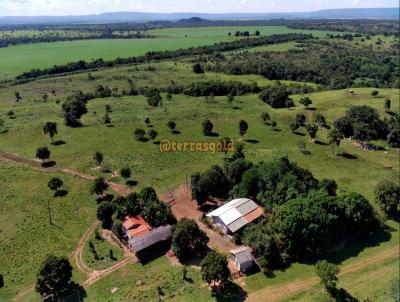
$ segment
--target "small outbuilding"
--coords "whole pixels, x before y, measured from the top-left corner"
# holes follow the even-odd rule
[[[243,246],[236,249],[230,251],[233,260],[236,266],[240,272],[244,273],[248,272],[253,269],[255,265],[255,261],[252,255],[252,250],[248,247]]]

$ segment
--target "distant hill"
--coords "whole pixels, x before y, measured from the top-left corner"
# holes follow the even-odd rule
[[[55,23],[59,24],[78,23],[107,23],[132,22],[163,21],[172,21],[185,20],[194,23],[205,19],[212,20],[260,20],[283,19],[394,19],[398,20],[400,16],[399,13],[399,8],[354,8],[350,9],[334,9],[324,10],[302,13],[297,12],[289,13],[238,13],[216,14],[194,13],[171,13],[167,14],[157,13],[127,12],[115,12],[96,15],[68,16],[14,16],[0,17],[0,24],[44,24]]]

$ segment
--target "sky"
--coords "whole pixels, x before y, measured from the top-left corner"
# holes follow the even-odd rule
[[[287,12],[306,12],[324,9],[339,8],[388,7],[399,7],[398,0],[0,0],[0,16],[66,15],[73,15],[96,14],[107,12],[123,11],[146,12],[168,13],[173,12],[239,13],[248,13]]]

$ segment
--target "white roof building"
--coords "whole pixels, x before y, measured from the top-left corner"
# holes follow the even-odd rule
[[[207,217],[212,218],[214,224],[221,226],[226,233],[233,233],[237,231],[249,223],[255,220],[264,214],[263,209],[256,204],[253,200],[246,198],[238,198],[240,199],[235,199],[225,204],[219,208],[211,212],[206,215]]]

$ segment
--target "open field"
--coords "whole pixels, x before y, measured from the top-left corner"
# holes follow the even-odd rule
[[[8,162],[0,161],[0,189],[2,196],[0,203],[0,251],[1,272],[4,278],[5,286],[0,292],[0,301],[8,301],[20,291],[34,284],[37,270],[40,264],[47,254],[52,253],[59,256],[70,255],[75,248],[80,237],[95,219],[96,202],[89,196],[89,183],[84,181],[63,175],[58,175],[65,183],[64,187],[69,193],[64,197],[54,198],[53,193],[47,186],[47,182],[56,175],[33,171],[29,168]],[[49,224],[48,202],[51,210],[52,225]]]
[[[267,35],[289,33],[311,33],[317,36],[325,37],[327,32],[321,31],[297,30],[288,28],[284,26],[242,27],[238,27],[217,27],[164,29],[147,31],[152,35],[157,35],[156,39],[135,39],[89,40],[32,44],[13,46],[4,48],[0,48],[0,80],[10,79],[17,75],[35,68],[41,68],[50,67],[56,64],[63,64],[81,59],[89,61],[93,59],[103,58],[104,59],[114,59],[118,57],[126,57],[142,55],[149,51],[173,50],[190,47],[208,45],[223,41],[232,41],[238,37],[228,36],[228,32],[234,33],[235,30],[249,30],[252,32],[258,29],[262,35]]]
[[[130,166],[135,183],[129,190],[152,186],[160,194],[174,190],[188,180],[193,172],[204,171],[214,164],[223,165],[224,153],[178,152],[161,152],[157,141],[166,140],[181,142],[217,142],[225,137],[231,137],[236,145],[241,141],[238,126],[240,120],[246,120],[250,126],[244,137],[246,159],[256,163],[286,156],[301,167],[310,170],[317,179],[335,179],[341,192],[358,192],[366,197],[382,217],[374,198],[374,186],[382,179],[397,180],[400,172],[398,148],[370,152],[359,148],[354,140],[343,139],[334,156],[328,141],[328,130],[319,130],[313,143],[302,126],[294,135],[289,126],[297,113],[304,113],[308,122],[312,123],[316,114],[323,114],[330,126],[352,106],[367,105],[376,109],[382,118],[391,118],[384,106],[386,98],[391,99],[391,110],[398,114],[400,95],[398,89],[379,88],[379,95],[373,98],[370,93],[376,88],[352,88],[320,91],[303,95],[290,95],[296,106],[292,108],[274,109],[260,100],[258,94],[237,95],[231,105],[226,96],[216,96],[214,102],[206,102],[204,97],[173,95],[169,102],[164,92],[162,106],[150,108],[144,95],[92,99],[87,102],[88,113],[82,117],[83,128],[65,127],[61,105],[74,91],[93,92],[98,85],[106,85],[115,92],[127,89],[129,80],[138,88],[146,86],[164,88],[174,83],[185,85],[195,82],[238,81],[248,84],[255,83],[262,87],[276,82],[257,75],[231,75],[210,72],[195,74],[192,69],[195,58],[179,58],[169,61],[99,70],[69,75],[45,78],[14,86],[0,85],[0,118],[4,120],[7,131],[0,134],[0,150],[33,159],[37,147],[49,147],[56,168],[68,168],[87,174],[86,180],[54,170],[49,173],[0,159],[0,274],[4,276],[5,287],[0,290],[0,300],[39,301],[39,297],[34,291],[35,276],[42,259],[49,253],[69,257],[74,267],[73,281],[85,286],[86,301],[157,301],[160,286],[165,301],[182,302],[243,302],[246,297],[250,301],[324,301],[326,296],[315,275],[315,259],[293,264],[288,269],[275,271],[268,276],[262,272],[236,280],[230,296],[212,296],[197,267],[189,267],[189,281],[183,281],[181,266],[169,262],[165,255],[145,265],[123,262],[122,266],[92,283],[88,283],[88,272],[80,271],[72,256],[81,240],[83,263],[92,269],[101,270],[112,266],[124,257],[122,250],[107,241],[96,240],[94,233],[84,232],[95,222],[97,205],[94,196],[90,194],[90,180],[99,175],[117,184],[122,193],[128,192],[119,174],[122,167]],[[173,49],[236,39],[232,34],[237,30],[261,31],[263,35],[311,31],[293,30],[280,26],[276,27],[242,27],[178,28],[149,31],[157,39],[123,40],[97,40],[33,44],[0,49],[0,67],[3,79],[35,67],[42,67],[83,58],[88,60],[100,57],[106,59],[143,54],[150,50]],[[389,220],[385,229],[368,238],[354,239],[323,256],[342,267],[338,285],[359,300],[390,301],[389,291],[399,272],[399,223]],[[55,175],[64,180],[67,196],[54,198],[46,183]],[[154,141],[137,141],[133,132],[138,128],[157,130],[158,136]],[[43,125],[48,121],[57,122],[58,132],[54,139],[63,143],[52,145],[49,137],[43,134]],[[295,47],[295,42],[248,49],[251,51],[286,51]],[[111,171],[103,172],[93,164],[93,155],[97,150],[104,154],[103,166]],[[213,121],[215,136],[203,136],[201,123],[206,119]],[[260,116],[262,112],[268,112],[277,125],[275,129],[264,124]],[[101,260],[97,262],[89,249],[87,238],[92,241]],[[104,124],[105,106],[110,105],[111,127]],[[307,109],[298,101],[305,96],[312,98],[312,107]],[[176,133],[172,133],[166,124],[171,120],[177,123]],[[22,100],[15,102],[16,91],[21,93]],[[319,31],[315,35],[325,38],[326,32]],[[378,146],[389,147],[385,141],[379,141]],[[152,123],[149,127],[143,120],[148,117]],[[308,153],[299,149],[303,142]],[[322,88],[312,83],[302,83],[317,88]],[[49,206],[53,224],[49,223]],[[11,110],[16,118],[7,117]],[[110,248],[116,260],[110,259]],[[300,83],[291,81],[280,81],[284,83]]]

